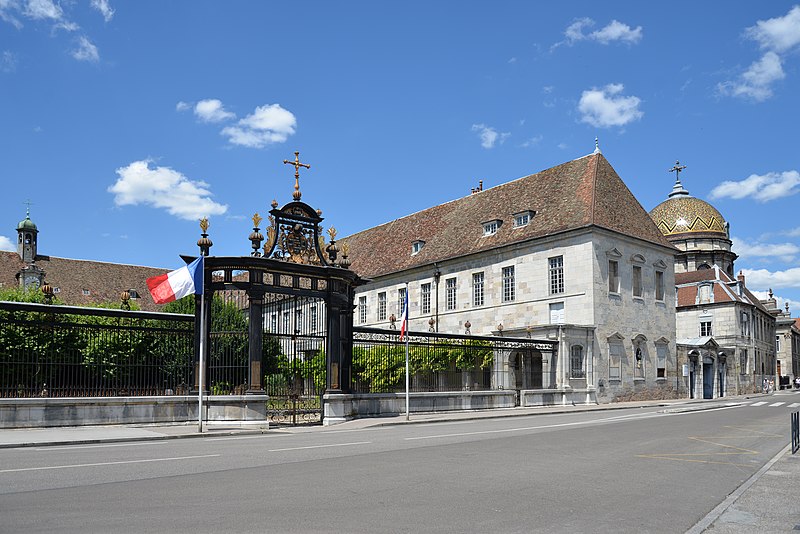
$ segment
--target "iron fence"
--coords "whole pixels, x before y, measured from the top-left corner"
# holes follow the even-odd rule
[[[0,397],[82,397],[159,395],[188,393],[194,372],[194,351],[193,316],[186,315],[22,303],[0,302]]]
[[[525,388],[541,386],[541,375],[536,377],[534,367],[523,363],[531,361],[530,354],[554,353],[556,343],[539,340],[430,333],[410,332],[408,341],[409,389],[413,392],[437,392]],[[405,391],[405,379],[406,341],[399,336],[399,331],[356,327],[354,331],[353,348],[353,391],[359,393],[380,393]]]
[[[800,411],[795,411],[790,414],[791,430],[791,449],[793,454],[797,453],[800,448]]]

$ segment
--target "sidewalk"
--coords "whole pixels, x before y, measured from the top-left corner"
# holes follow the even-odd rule
[[[800,453],[792,455],[788,444],[784,449],[692,528],[687,533],[729,534],[747,532],[779,532],[800,531]],[[199,433],[197,422],[191,424],[169,425],[132,425],[13,429],[0,429],[0,449],[26,447],[177,439],[227,435],[251,435],[278,431],[257,425],[241,425],[226,423],[212,423],[205,425],[203,433]],[[600,405],[555,406],[441,413],[424,413],[386,417],[357,419],[329,427],[312,427],[318,431],[368,428],[375,426],[427,423],[577,412],[616,410],[628,408],[662,407],[671,411],[691,411],[711,409],[765,397],[765,395],[750,395],[711,400],[676,400],[631,402]],[[787,441],[789,433],[787,420]]]

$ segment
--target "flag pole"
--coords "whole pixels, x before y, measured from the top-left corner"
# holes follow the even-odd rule
[[[206,314],[205,295],[201,293],[200,315],[201,319],[200,332],[199,357],[199,364],[198,377],[199,381],[198,394],[198,432],[203,433],[203,416],[202,412],[203,408],[204,376],[204,365],[206,330],[206,321],[205,316]]]
[[[405,331],[405,392],[406,414],[406,420],[410,420],[410,398],[409,387],[410,383],[409,372],[409,326],[408,317],[409,313],[408,306],[409,303],[408,294],[409,289],[407,281],[405,287],[404,319]]]

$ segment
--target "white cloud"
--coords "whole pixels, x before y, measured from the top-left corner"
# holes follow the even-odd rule
[[[108,0],[91,0],[91,7],[95,9],[100,12],[106,22],[110,22],[114,15],[114,11],[109,4]]]
[[[784,56],[798,48],[800,44],[800,6],[794,6],[786,15],[762,21],[757,21],[755,25],[745,29],[744,36],[758,43],[760,49],[765,51],[761,58],[753,62],[736,80],[723,82],[717,85],[720,94],[749,99],[759,102],[766,100],[773,95],[772,84],[786,77],[783,67]]]
[[[114,202],[118,206],[143,204],[166,209],[170,214],[186,220],[195,220],[205,216],[224,214],[227,210],[228,206],[212,201],[208,183],[200,181],[192,181],[184,175],[168,167],[151,166],[152,160],[141,160],[115,170],[119,177],[115,183],[107,189],[114,194]]]
[[[746,278],[746,285],[749,287],[772,288],[800,288],[800,267],[796,267],[785,270],[773,272],[765,269],[759,269],[755,270],[749,269],[741,269]]]
[[[790,237],[800,237],[800,227],[798,227],[785,232],[784,236],[785,235],[786,235]]]
[[[253,113],[238,121],[237,125],[223,128],[221,134],[228,137],[229,143],[254,148],[261,148],[271,144],[285,142],[289,136],[295,134],[296,118],[291,112],[283,108],[278,104],[274,104],[257,107]]]
[[[11,72],[15,71],[17,63],[17,59],[15,55],[10,51],[3,51],[0,55],[0,72]]]
[[[764,258],[778,258],[785,262],[792,262],[796,256],[800,253],[800,246],[793,243],[773,243],[749,242],[739,238],[735,237],[732,240],[732,248],[740,257],[747,258],[759,257]]]
[[[80,36],[78,39],[78,48],[72,51],[72,56],[76,59],[82,61],[95,62],[99,61],[99,53],[97,48],[94,44],[90,42],[88,38],[84,36]]]
[[[613,42],[623,42],[627,44],[634,44],[639,42],[642,38],[642,27],[631,28],[630,26],[616,20],[612,20],[609,24],[599,30],[588,33],[583,30],[593,27],[596,22],[590,18],[585,17],[576,20],[565,29],[564,33],[566,40],[555,44],[554,48],[563,44],[571,46],[577,42],[586,40],[597,42],[601,44],[607,45]]]
[[[773,95],[771,86],[775,82],[784,78],[785,74],[783,70],[781,57],[774,52],[766,52],[759,60],[752,63],[748,69],[735,81],[729,81],[718,84],[718,89],[721,94],[738,97],[750,98],[758,102],[766,100]]]
[[[19,10],[20,8],[16,0],[0,0],[0,19],[10,24],[19,30],[24,26],[21,21],[10,12],[13,10]]]
[[[757,21],[755,26],[750,27],[745,30],[745,35],[759,43],[760,48],[767,50],[772,50],[778,52],[787,52],[800,44],[800,6],[796,5],[784,16],[770,19],[763,21]]]
[[[581,121],[602,128],[616,126],[623,126],[629,123],[640,119],[644,114],[639,108],[641,101],[638,97],[620,95],[625,87],[621,84],[610,84],[601,89],[594,88],[583,92],[578,107],[582,115]]]
[[[195,115],[203,122],[212,123],[221,122],[226,120],[235,118],[235,114],[224,109],[224,107],[221,101],[217,99],[207,99],[199,101],[195,106],[194,111]]]
[[[492,127],[487,126],[483,124],[473,124],[471,130],[474,132],[478,132],[478,136],[481,141],[481,146],[486,149],[491,149],[498,143],[502,144],[511,134],[507,132],[498,132]]]
[[[191,104],[183,101],[179,101],[176,105],[176,111],[181,112],[191,109]]]
[[[523,142],[521,146],[527,148],[539,145],[543,139],[543,135],[540,134],[528,139],[524,142]]]
[[[752,198],[760,202],[765,202],[797,194],[800,190],[800,172],[792,170],[781,172],[771,172],[764,175],[758,175],[754,174],[741,181],[725,181],[715,187],[710,193],[710,199],[730,198],[735,199]]]
[[[5,251],[16,251],[15,243],[8,238],[4,236],[0,236],[0,250]]]
[[[52,20],[57,21],[62,19],[64,14],[62,8],[51,0],[28,0],[24,8],[23,13],[27,16],[35,20]]]

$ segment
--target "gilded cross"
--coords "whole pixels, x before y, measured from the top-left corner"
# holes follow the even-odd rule
[[[28,217],[30,213],[30,207],[33,203],[29,199],[22,203],[25,204],[27,206],[27,210],[26,210]]]
[[[668,171],[671,172],[676,172],[676,182],[680,181],[679,179],[679,175],[681,171],[682,171],[687,167],[684,165],[680,165],[680,161],[676,161],[675,165]]]
[[[309,164],[301,163],[299,160],[299,151],[294,152],[295,156],[295,161],[284,160],[283,163],[286,164],[292,164],[295,168],[295,183],[293,197],[296,201],[300,201],[301,195],[299,188],[299,170],[302,166],[307,169],[311,169]]]

